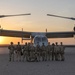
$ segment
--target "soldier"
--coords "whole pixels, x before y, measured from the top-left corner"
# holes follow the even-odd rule
[[[55,60],[58,61],[59,61],[60,57],[60,48],[57,42],[56,41],[55,50]]]
[[[53,42],[51,47],[52,53],[52,62],[55,58],[55,48],[54,50],[55,44]]]
[[[42,61],[46,61],[46,48],[43,42],[41,47],[42,51]]]
[[[17,61],[21,61],[21,55],[22,49],[19,41],[18,44],[16,47],[17,59]]]
[[[27,41],[23,47],[23,62],[26,57],[26,61],[27,59],[27,54],[28,56],[27,49],[28,51]]]
[[[13,43],[12,41],[8,47],[9,51],[9,61],[11,61],[11,58],[14,62],[14,54],[15,48],[13,44]]]
[[[30,43],[28,43],[28,47],[27,54],[27,61],[31,61],[30,57],[30,53],[31,49]]]
[[[60,44],[60,53],[61,61],[64,61],[65,57],[64,59],[64,51],[65,47],[63,46],[62,42],[60,42],[61,46]]]
[[[30,48],[30,61],[35,61],[34,51],[35,49],[33,45],[33,43],[31,43]]]
[[[40,54],[41,56],[40,51],[40,47],[39,43],[37,43],[36,50],[36,55],[37,61],[40,61],[40,57],[41,59]]]
[[[46,55],[49,61],[50,60],[52,59],[52,51],[51,47],[50,42],[49,42],[46,49],[48,49],[45,51],[47,51]]]

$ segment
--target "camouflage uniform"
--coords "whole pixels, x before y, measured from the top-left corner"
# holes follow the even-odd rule
[[[27,57],[28,53],[27,52],[28,48],[27,43],[26,43],[23,48],[23,61],[24,61],[25,57],[27,61]]]
[[[47,51],[46,55],[48,60],[51,60],[52,58],[52,52],[51,45],[49,43],[47,47],[46,46]]]
[[[30,43],[28,43],[28,47],[27,54],[27,61],[31,61],[30,54],[31,48]]]
[[[16,47],[16,51],[17,57],[17,61],[21,61],[21,53],[22,51],[21,46],[19,41],[18,44]]]
[[[40,47],[39,43],[36,47],[36,55],[37,61],[40,61],[41,56],[40,51]]]
[[[9,60],[10,62],[12,58],[14,62],[14,53],[15,47],[13,46],[13,42],[10,43],[12,44],[8,46],[9,52]]]
[[[54,50],[55,48],[55,59],[56,61],[60,60],[60,48],[57,42],[56,43]]]
[[[65,47],[61,44],[63,43],[61,41],[60,49],[60,53],[61,61],[64,61],[65,57],[64,59],[64,51]]]
[[[30,61],[35,61],[34,51],[34,47],[32,43],[30,46]]]
[[[46,48],[44,44],[44,42],[42,46],[41,45],[42,53],[42,60],[44,61],[48,60],[46,58]]]
[[[55,51],[54,47],[55,49],[55,44],[53,43],[51,47],[52,53],[52,61],[55,60]]]

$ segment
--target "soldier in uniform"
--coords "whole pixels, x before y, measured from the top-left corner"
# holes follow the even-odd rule
[[[50,41],[46,47],[47,51],[46,49],[47,53],[46,54],[48,60],[51,60],[52,58],[52,51],[50,43]]]
[[[16,47],[16,51],[17,57],[17,61],[21,61],[21,55],[22,49],[19,41],[18,44]]]
[[[51,47],[52,53],[52,61],[55,60],[55,50],[54,47],[55,49],[55,44],[53,42]]]
[[[28,56],[27,49],[28,51],[27,41],[23,47],[23,62],[26,57],[26,61],[27,59],[27,54]]]
[[[61,61],[64,61],[65,57],[64,59],[64,51],[65,47],[63,46],[62,42],[60,42],[61,46],[60,44],[60,53]]]
[[[57,42],[56,41],[55,50],[55,60],[58,61],[60,60],[60,48]]]
[[[28,43],[28,47],[27,54],[27,61],[31,61],[30,54],[31,48],[30,43]]]
[[[33,45],[33,43],[31,43],[30,48],[30,61],[35,61],[34,51],[35,49]]]
[[[11,58],[14,62],[14,54],[15,48],[13,44],[13,43],[12,41],[8,47],[9,51],[9,61],[11,61]]]
[[[37,61],[40,61],[40,57],[41,59],[40,54],[41,56],[40,51],[40,47],[39,43],[37,43],[36,50],[36,55]]]
[[[42,51],[42,61],[46,61],[46,48],[43,42],[41,47]]]

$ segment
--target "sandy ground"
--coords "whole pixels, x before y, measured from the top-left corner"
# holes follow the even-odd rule
[[[15,62],[17,61],[13,62],[9,62],[8,59],[8,54],[0,54],[0,75],[75,75],[75,48],[66,48],[65,51],[65,61],[52,61],[38,62]]]

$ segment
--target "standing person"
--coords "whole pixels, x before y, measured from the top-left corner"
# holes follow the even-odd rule
[[[41,56],[40,51],[40,47],[39,43],[37,43],[36,50],[37,57],[36,55],[37,59],[37,61],[40,61]]]
[[[35,60],[34,52],[35,48],[34,49],[33,43],[31,43],[30,48],[30,61],[34,62]]]
[[[30,57],[30,53],[31,49],[30,43],[28,43],[27,48],[28,46],[27,55],[27,61],[31,61]]]
[[[46,61],[46,47],[43,42],[41,47],[42,51],[42,61]]]
[[[60,60],[60,48],[58,44],[58,42],[56,42],[55,49],[55,60],[58,61]]]
[[[27,41],[23,47],[23,61],[24,61],[25,57],[27,61],[27,56],[28,54],[27,49],[28,51]]]
[[[15,48],[13,44],[13,43],[12,41],[8,47],[9,51],[9,61],[13,60],[14,62],[14,54]]]
[[[51,60],[52,58],[52,49],[51,48],[50,41],[46,47],[47,51],[46,49],[47,53],[46,51],[46,56],[47,58],[45,59]]]
[[[64,53],[65,47],[64,47],[62,42],[60,42],[60,53],[61,61],[64,61],[65,60],[64,55]]]
[[[16,47],[17,57],[17,61],[21,61],[21,53],[22,51],[21,46],[19,41],[18,44]]]
[[[52,53],[52,61],[55,60],[55,48],[54,50],[55,44],[53,42],[51,47]]]

